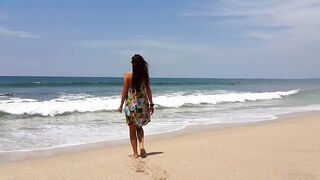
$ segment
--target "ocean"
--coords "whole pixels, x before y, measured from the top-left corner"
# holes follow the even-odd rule
[[[0,152],[28,151],[53,148],[123,139],[128,138],[128,128],[125,122],[125,116],[116,111],[119,106],[122,89],[122,78],[104,77],[0,77]],[[225,79],[203,78],[151,78],[152,89],[155,108],[155,112],[150,123],[145,128],[145,135],[158,134],[182,129],[189,125],[197,125],[239,123],[273,120],[279,115],[287,113],[320,110],[320,79],[295,80],[273,79]]]

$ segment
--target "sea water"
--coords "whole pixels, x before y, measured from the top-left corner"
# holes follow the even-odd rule
[[[122,87],[122,78],[94,77],[0,77],[0,152],[28,151],[107,141],[122,139],[128,137],[128,128],[125,122],[125,115],[117,112],[120,102]],[[155,112],[150,123],[145,127],[146,135],[163,133],[182,129],[189,125],[197,125],[252,122],[259,121],[271,120],[281,114],[306,111],[320,110],[320,80],[316,79],[296,80],[264,79],[249,79],[171,78],[152,78],[151,82]]]

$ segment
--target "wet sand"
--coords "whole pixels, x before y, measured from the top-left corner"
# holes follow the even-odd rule
[[[198,128],[191,130],[180,131],[180,133],[163,135],[156,138],[146,136],[146,149],[149,155],[145,158],[132,159],[127,155],[131,154],[131,147],[128,139],[126,143],[78,152],[55,155],[51,157],[42,157],[13,162],[0,163],[0,179],[108,179],[233,179],[320,179],[320,112],[309,112],[307,113],[298,113],[286,115],[276,120],[233,127],[217,128]]]

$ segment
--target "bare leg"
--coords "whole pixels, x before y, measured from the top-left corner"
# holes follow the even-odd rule
[[[129,124],[130,138],[130,139],[132,147],[134,154],[131,156],[134,158],[138,158],[137,145],[136,125],[135,124],[131,124],[130,126]]]
[[[142,158],[146,157],[146,152],[144,146],[144,131],[142,127],[137,127],[137,134],[139,142],[140,152],[141,157],[144,157]]]

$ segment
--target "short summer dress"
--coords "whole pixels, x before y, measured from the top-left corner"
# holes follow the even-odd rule
[[[149,123],[150,121],[150,115],[149,102],[147,98],[146,88],[144,84],[141,84],[140,91],[137,91],[131,88],[129,88],[127,97],[126,98],[126,102],[124,110],[126,118],[126,124],[130,125],[130,124],[134,123],[136,126],[141,127]]]

